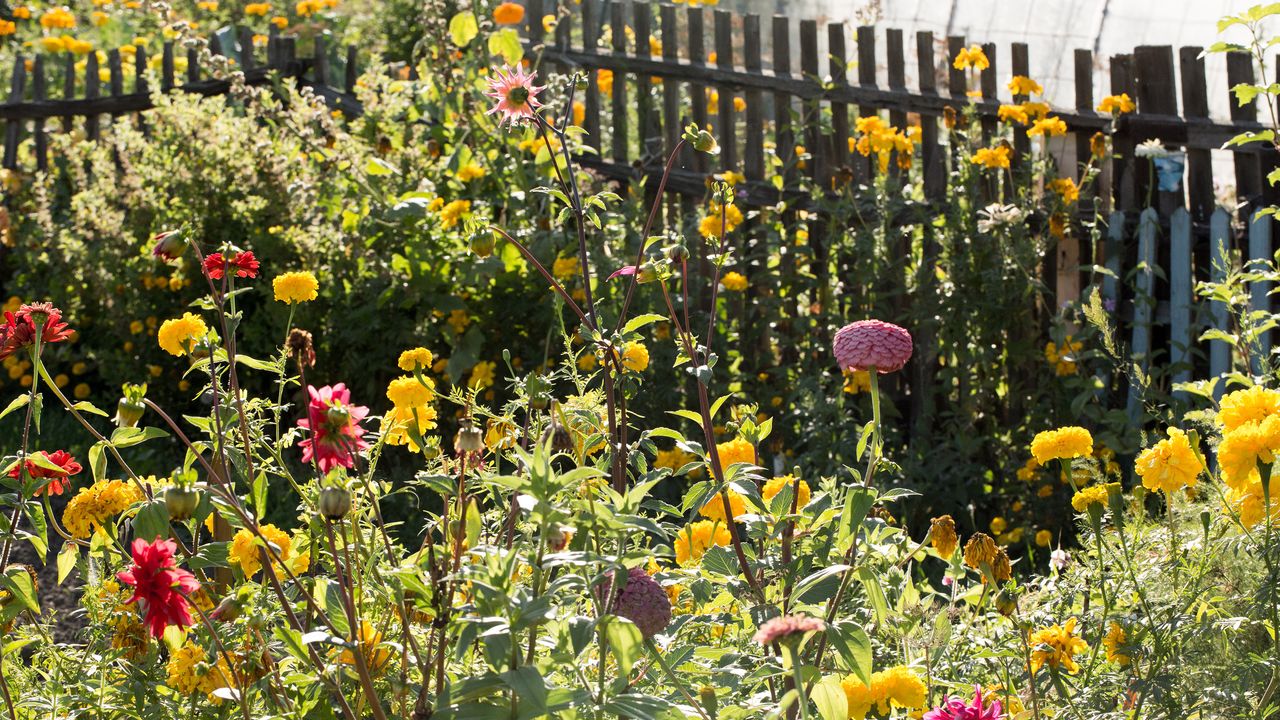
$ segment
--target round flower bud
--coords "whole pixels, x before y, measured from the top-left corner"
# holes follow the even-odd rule
[[[676,244],[666,248],[667,258],[673,262],[681,262],[688,259],[689,255],[688,248],[683,244]]]
[[[339,520],[349,512],[351,507],[351,494],[346,488],[329,486],[321,489],[317,504],[321,516],[332,521]]]
[[[350,413],[346,406],[340,405],[336,405],[329,407],[326,411],[326,421],[329,427],[338,428],[346,428],[350,423]]]
[[[636,567],[629,570],[626,582],[613,609],[613,614],[631,620],[637,627],[645,639],[649,639],[666,629],[672,619],[672,610],[669,597],[665,590],[641,567]],[[605,587],[612,593],[612,581]]]
[[[192,487],[175,485],[167,489],[164,494],[164,499],[170,520],[181,522],[190,519],[200,502],[200,493]]]
[[[564,453],[571,452],[576,448],[571,434],[562,424],[554,421],[545,428],[541,437],[540,442],[545,445],[550,442],[552,451],[558,453]]]
[[[232,622],[240,616],[243,609],[243,605],[238,596],[234,594],[225,597],[214,610],[209,613],[209,618],[223,622]]]
[[[833,341],[833,350],[839,366],[843,370],[866,371],[874,370],[882,374],[896,371],[902,368],[911,357],[913,344],[909,332],[902,327],[876,320],[866,320],[852,323],[843,327],[837,332]]]
[[[496,244],[493,231],[486,228],[481,228],[472,233],[468,243],[471,251],[481,258],[486,258],[493,254]]]
[[[1017,599],[1016,594],[1007,589],[1003,589],[997,595],[994,602],[997,610],[1002,616],[1009,617],[1017,610]]]
[[[132,400],[128,398],[122,398],[118,401],[117,410],[114,420],[118,427],[136,427],[140,421],[145,412],[145,405],[141,402]]]
[[[460,429],[455,438],[455,451],[459,453],[473,453],[482,451],[484,447],[484,440],[483,433],[479,428],[472,426],[468,426]]]

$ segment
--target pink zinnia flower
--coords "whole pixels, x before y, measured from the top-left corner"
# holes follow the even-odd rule
[[[199,590],[200,584],[191,573],[176,566],[174,559],[177,548],[175,542],[165,539],[157,539],[152,543],[139,538],[133,541],[131,552],[133,563],[130,568],[117,574],[117,580],[134,588],[134,593],[127,603],[140,602],[152,636],[158,638],[162,636],[167,625],[186,627],[193,624],[189,603],[186,596]]]
[[[309,398],[308,417],[298,421],[298,426],[311,431],[311,436],[298,444],[303,448],[302,463],[310,463],[314,458],[321,472],[325,473],[337,466],[353,468],[355,453],[367,448],[369,444],[364,439],[364,430],[358,425],[368,414],[368,407],[350,405],[350,392],[341,382],[333,386],[308,387]]]
[[[62,319],[61,311],[48,302],[22,305],[17,313],[5,312],[5,323],[0,325],[0,359],[6,358],[18,351],[35,343],[37,321],[43,322],[40,334],[42,344],[60,343],[69,339],[74,333]]]
[[[536,94],[545,88],[532,85],[537,73],[525,73],[522,67],[495,69],[494,75],[488,79],[489,90],[484,94],[497,102],[487,114],[500,114],[499,126],[505,123],[514,124],[522,120],[536,118],[536,109],[542,106],[536,98]]]
[[[823,631],[827,626],[822,620],[802,615],[785,615],[770,619],[760,626],[757,632],[754,636],[754,640],[764,646],[768,646],[792,636],[801,636],[805,633]]]
[[[52,453],[44,451],[38,451],[48,463],[58,466],[62,470],[58,471],[37,465],[34,460],[28,459],[25,462],[28,476],[35,479],[50,478],[51,482],[36,489],[34,495],[39,496],[47,492],[52,495],[61,495],[70,485],[69,477],[79,474],[82,470],[82,466],[78,463],[72,455],[63,450],[57,450]],[[15,462],[8,472],[8,478],[21,478],[21,466]]]
[[[975,697],[971,704],[967,705],[960,698],[947,696],[942,705],[930,711],[924,715],[922,720],[1003,720],[1002,703],[998,700],[994,700],[991,705],[984,708],[984,704],[981,687],[975,686]]]
[[[839,367],[843,370],[868,371],[874,369],[882,374],[900,370],[912,355],[912,340],[908,331],[896,325],[876,320],[863,320],[844,326],[836,333],[833,343],[833,348]]]

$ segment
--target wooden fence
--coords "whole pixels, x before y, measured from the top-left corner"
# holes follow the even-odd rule
[[[835,176],[869,183],[879,168],[848,146],[857,118],[886,112],[892,125],[920,124],[917,151],[926,202],[942,201],[948,193],[949,166],[966,161],[948,149],[943,113],[972,104],[985,136],[996,134],[998,105],[1028,99],[1008,96],[1004,83],[1012,76],[1029,74],[1029,45],[982,45],[990,62],[970,88],[970,75],[949,62],[970,40],[917,31],[911,44],[903,31],[736,13],[727,10],[618,0],[526,1],[525,39],[530,58],[553,71],[587,71],[581,123],[599,154],[582,158],[585,165],[614,180],[646,179],[651,190],[669,152],[688,123],[712,127],[723,149],[717,159],[689,151],[680,157],[669,183],[668,221],[689,214],[705,192],[708,173],[730,170],[746,176],[739,195],[747,205],[775,204],[802,173],[826,188]],[[1195,281],[1211,278],[1213,261],[1238,248],[1246,258],[1269,258],[1273,250],[1269,219],[1254,219],[1257,209],[1280,199],[1262,178],[1277,165],[1275,153],[1257,144],[1232,148],[1231,174],[1219,182],[1234,186],[1239,208],[1219,211],[1211,153],[1242,130],[1260,130],[1257,104],[1231,105],[1230,123],[1210,120],[1204,61],[1199,47],[1146,46],[1109,58],[1109,86],[1094,87],[1095,58],[1089,50],[1075,50],[1074,107],[1053,110],[1066,124],[1060,172],[1071,176],[1090,156],[1089,137],[1110,127],[1117,157],[1107,163],[1096,191],[1080,197],[1081,213],[1101,212],[1110,222],[1096,258],[1074,238],[1061,243],[1045,262],[1047,277],[1060,300],[1077,297],[1082,283],[1079,267],[1104,263],[1123,278],[1133,270],[1133,283],[1107,279],[1103,291],[1120,306],[1133,351],[1146,362],[1158,350],[1178,367],[1179,379],[1225,368],[1228,349],[1220,343],[1196,352],[1201,327],[1225,322],[1219,308],[1201,307],[1192,290]],[[6,122],[3,166],[16,167],[20,140],[33,136],[35,165],[47,168],[47,121],[60,119],[63,132],[82,122],[87,137],[98,137],[101,117],[137,114],[151,105],[141,48],[134,79],[124,78],[119,51],[108,53],[106,89],[92,52],[79,82],[73,56],[17,58],[6,103],[0,104],[0,119]],[[264,51],[255,51],[251,33],[241,30],[212,37],[211,51],[234,59],[250,84],[291,76],[349,114],[361,111],[352,93],[358,71],[355,47],[338,57],[318,38],[311,57],[298,58],[293,39],[272,35]],[[174,46],[163,47],[159,78],[162,91],[226,93],[228,83],[204,78],[195,51],[188,52],[185,79],[178,83]],[[1154,188],[1151,161],[1134,155],[1135,146],[1152,138],[1185,155],[1186,168],[1173,190]],[[1103,95],[1129,93],[1138,111],[1114,119],[1093,110]],[[1227,86],[1256,80],[1249,56],[1227,55]],[[1013,143],[1016,156],[1032,149],[1024,129],[1017,129]],[[48,80],[57,65],[64,90],[54,99]],[[341,65],[345,82],[334,88],[331,67]],[[819,260],[826,239],[810,234]],[[798,145],[808,154],[805,164],[793,162]],[[544,15],[556,18],[552,32],[544,31]],[[1260,307],[1271,302],[1262,290],[1254,295]],[[908,87],[908,62],[914,68],[915,87]]]

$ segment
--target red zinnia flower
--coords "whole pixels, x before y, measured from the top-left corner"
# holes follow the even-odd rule
[[[73,333],[65,322],[61,322],[61,311],[49,303],[23,304],[17,313],[5,312],[5,324],[0,325],[0,359],[10,356],[19,350],[35,343],[37,320],[44,320],[41,335],[42,342],[46,344],[61,342],[70,338]]]
[[[363,438],[364,432],[359,423],[368,415],[368,407],[350,405],[350,392],[341,382],[333,386],[316,387],[307,386],[310,399],[307,418],[298,420],[298,426],[311,431],[311,436],[298,444],[303,448],[302,463],[310,463],[314,457],[321,472],[326,473],[335,466],[354,467],[354,453],[370,447]]]
[[[237,253],[229,262],[222,253],[213,253],[205,257],[203,266],[208,276],[215,281],[223,278],[226,271],[229,267],[235,267],[235,276],[243,278],[255,278],[260,265],[251,251]]]
[[[134,593],[127,603],[140,602],[153,637],[161,638],[167,625],[186,627],[193,624],[187,596],[199,590],[200,584],[191,573],[176,566],[174,558],[178,546],[172,541],[158,538],[151,543],[139,538],[134,540],[131,549],[133,563],[130,568],[117,574],[118,581],[134,587]]]
[[[62,471],[58,471],[38,465],[30,458],[25,461],[28,476],[34,478],[52,478],[51,482],[38,488],[35,492],[37,496],[42,494],[46,491],[53,495],[61,495],[70,485],[68,478],[81,473],[82,467],[70,454],[63,450],[58,450],[51,454],[44,451],[38,451],[49,463],[60,467]],[[21,466],[15,463],[8,472],[8,477],[18,479],[21,475]]]

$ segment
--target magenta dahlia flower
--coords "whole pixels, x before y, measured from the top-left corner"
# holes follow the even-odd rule
[[[875,370],[882,374],[900,370],[911,356],[913,347],[911,334],[902,327],[877,320],[865,320],[852,323],[843,327],[836,333],[833,343],[833,348],[839,367],[843,370],[866,371]]]
[[[1004,716],[1002,704],[999,700],[993,700],[991,705],[984,707],[984,702],[981,687],[975,686],[975,697],[971,704],[966,705],[961,698],[949,696],[945,698],[942,705],[930,711],[924,715],[922,720],[1003,720]]]
[[[499,126],[505,123],[515,124],[526,119],[533,120],[536,116],[536,109],[542,106],[536,98],[536,94],[545,88],[533,85],[536,73],[527,73],[520,67],[507,67],[494,70],[494,75],[487,79],[489,88],[484,94],[497,102],[486,114],[499,114]]]
[[[761,625],[754,636],[754,640],[764,646],[768,646],[778,641],[794,636],[801,636],[806,633],[826,630],[826,623],[820,619],[801,615],[785,615],[770,619]]]
[[[613,609],[613,614],[631,620],[638,628],[646,640],[666,629],[672,618],[672,609],[670,599],[666,592],[642,567],[630,568],[626,584],[622,590]],[[612,594],[612,581],[605,586]]]
[[[359,424],[368,414],[368,407],[351,405],[349,391],[342,382],[332,386],[308,387],[309,398],[308,417],[298,421],[298,427],[311,431],[310,436],[298,444],[303,448],[302,463],[310,463],[314,458],[321,472],[326,473],[331,469],[338,466],[349,468],[354,467],[354,454],[370,446],[364,439],[364,431]]]
[[[131,546],[132,563],[128,569],[117,573],[117,580],[135,589],[127,603],[138,603],[142,607],[151,636],[161,638],[167,626],[187,627],[194,624],[187,597],[200,589],[199,583],[191,573],[175,565],[177,546],[173,541],[158,538],[151,543],[136,537]]]

